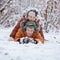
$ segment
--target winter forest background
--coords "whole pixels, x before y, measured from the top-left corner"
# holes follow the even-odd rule
[[[0,0],[0,60],[60,60],[60,0]],[[10,36],[9,36],[11,32],[17,23],[23,15],[25,13],[30,9],[32,9],[30,8],[35,9],[39,12],[38,19],[40,19],[42,27],[43,27],[44,38],[45,40],[44,44],[39,43],[37,44],[28,43],[30,44],[19,44],[19,42],[14,42],[14,40],[10,39]]]
[[[27,11],[28,8],[29,10],[32,6],[32,8],[36,8],[38,10],[39,14],[39,18],[40,18],[43,29],[45,32],[51,32],[49,31],[54,32],[52,31],[57,32],[59,32],[60,28],[60,0],[0,0],[0,27],[1,27],[5,28],[14,26],[16,23],[18,21],[25,11]]]

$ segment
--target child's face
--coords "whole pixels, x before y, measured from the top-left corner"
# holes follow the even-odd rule
[[[34,27],[28,27],[27,26],[26,31],[28,37],[32,36],[32,35],[34,31]]]
[[[28,17],[29,20],[31,21],[35,21],[36,17],[34,12],[29,12]]]

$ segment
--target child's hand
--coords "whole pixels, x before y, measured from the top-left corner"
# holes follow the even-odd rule
[[[39,39],[34,39],[38,42],[39,42]]]
[[[43,43],[45,42],[42,42],[38,39],[34,39],[39,43],[45,44]]]
[[[18,38],[14,40],[16,42],[20,39]]]

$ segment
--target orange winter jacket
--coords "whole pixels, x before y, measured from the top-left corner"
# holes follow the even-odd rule
[[[22,17],[18,22],[17,24],[12,31],[10,35],[10,37],[15,38],[16,33],[20,27],[21,29],[22,27],[22,25],[28,20],[24,17]],[[41,27],[40,28],[39,32],[44,39],[44,37],[42,28],[43,27],[39,24],[40,20],[36,20],[37,25]]]
[[[25,31],[24,31],[20,28],[19,28],[15,36],[14,41],[18,41],[20,38],[28,36],[27,35]],[[34,32],[31,37],[32,38],[34,38],[37,42],[41,41],[39,42],[44,43],[44,39],[43,38],[40,34],[39,32]]]

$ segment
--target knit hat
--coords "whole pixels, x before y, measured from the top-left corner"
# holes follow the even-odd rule
[[[27,18],[30,12],[36,13],[35,14],[36,17],[38,15],[38,12],[35,10],[29,10],[27,13]]]
[[[34,31],[38,30],[37,29],[37,26],[35,22],[29,21],[28,23],[27,21],[24,27],[25,32],[26,30],[26,28],[32,26],[34,27]]]

